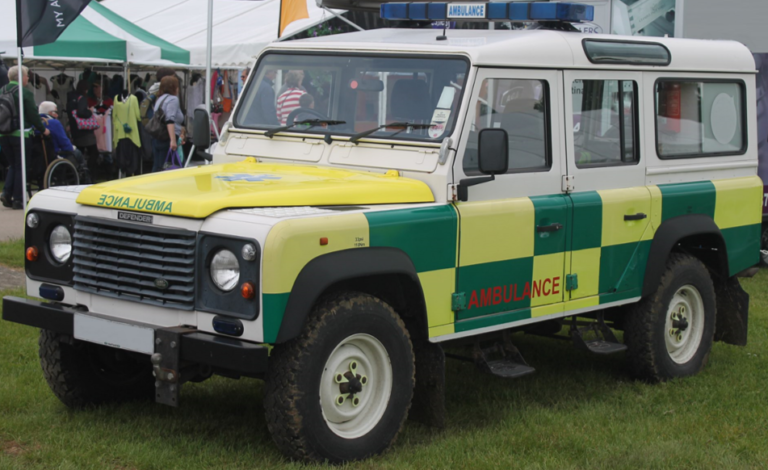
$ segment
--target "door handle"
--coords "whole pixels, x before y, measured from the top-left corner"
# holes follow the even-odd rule
[[[641,220],[647,218],[647,215],[644,213],[636,213],[638,214],[630,215],[624,215],[624,221],[634,221]]]
[[[537,232],[554,232],[559,230],[563,228],[563,225],[559,223],[554,223],[549,225],[543,226],[537,226],[536,229]]]

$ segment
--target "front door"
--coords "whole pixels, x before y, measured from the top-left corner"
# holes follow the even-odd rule
[[[477,160],[477,137],[480,130],[487,128],[501,128],[507,131],[509,139],[509,171],[494,181],[470,187],[468,201],[457,203],[460,223],[457,295],[464,299],[463,305],[454,304],[457,311],[456,332],[494,326],[561,311],[564,292],[565,252],[569,226],[570,200],[561,190],[561,181],[565,170],[562,124],[562,76],[558,71],[480,69],[470,99],[470,106],[464,126],[454,172],[456,180],[480,176]]]

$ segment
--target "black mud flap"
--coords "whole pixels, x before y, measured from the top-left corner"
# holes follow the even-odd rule
[[[747,342],[748,324],[749,295],[742,288],[736,277],[731,277],[726,282],[716,284],[716,326],[714,340],[738,346],[746,346]]]
[[[415,361],[416,365],[414,394],[409,414],[409,419],[431,427],[443,428],[445,424],[445,356],[441,345],[422,341],[414,344]]]

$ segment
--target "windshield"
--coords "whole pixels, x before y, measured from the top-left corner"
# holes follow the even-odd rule
[[[441,58],[306,54],[288,54],[270,53],[261,59],[235,116],[235,125],[241,128],[264,129],[292,126],[280,131],[342,135],[366,134],[366,138],[388,138],[439,142],[452,132],[468,69],[468,62],[460,58]],[[317,120],[318,124],[310,126],[299,122]],[[399,127],[383,127],[396,122]],[[415,125],[403,127],[403,122]]]

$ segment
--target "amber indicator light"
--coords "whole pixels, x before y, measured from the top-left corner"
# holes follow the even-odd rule
[[[255,298],[255,290],[254,285],[250,282],[244,282],[241,288],[241,294],[244,299],[251,300]]]
[[[323,246],[328,245],[328,239],[327,237],[323,237],[321,238],[320,239],[320,245]]]
[[[31,262],[37,261],[39,253],[37,248],[33,246],[27,248],[26,253],[26,259]]]

